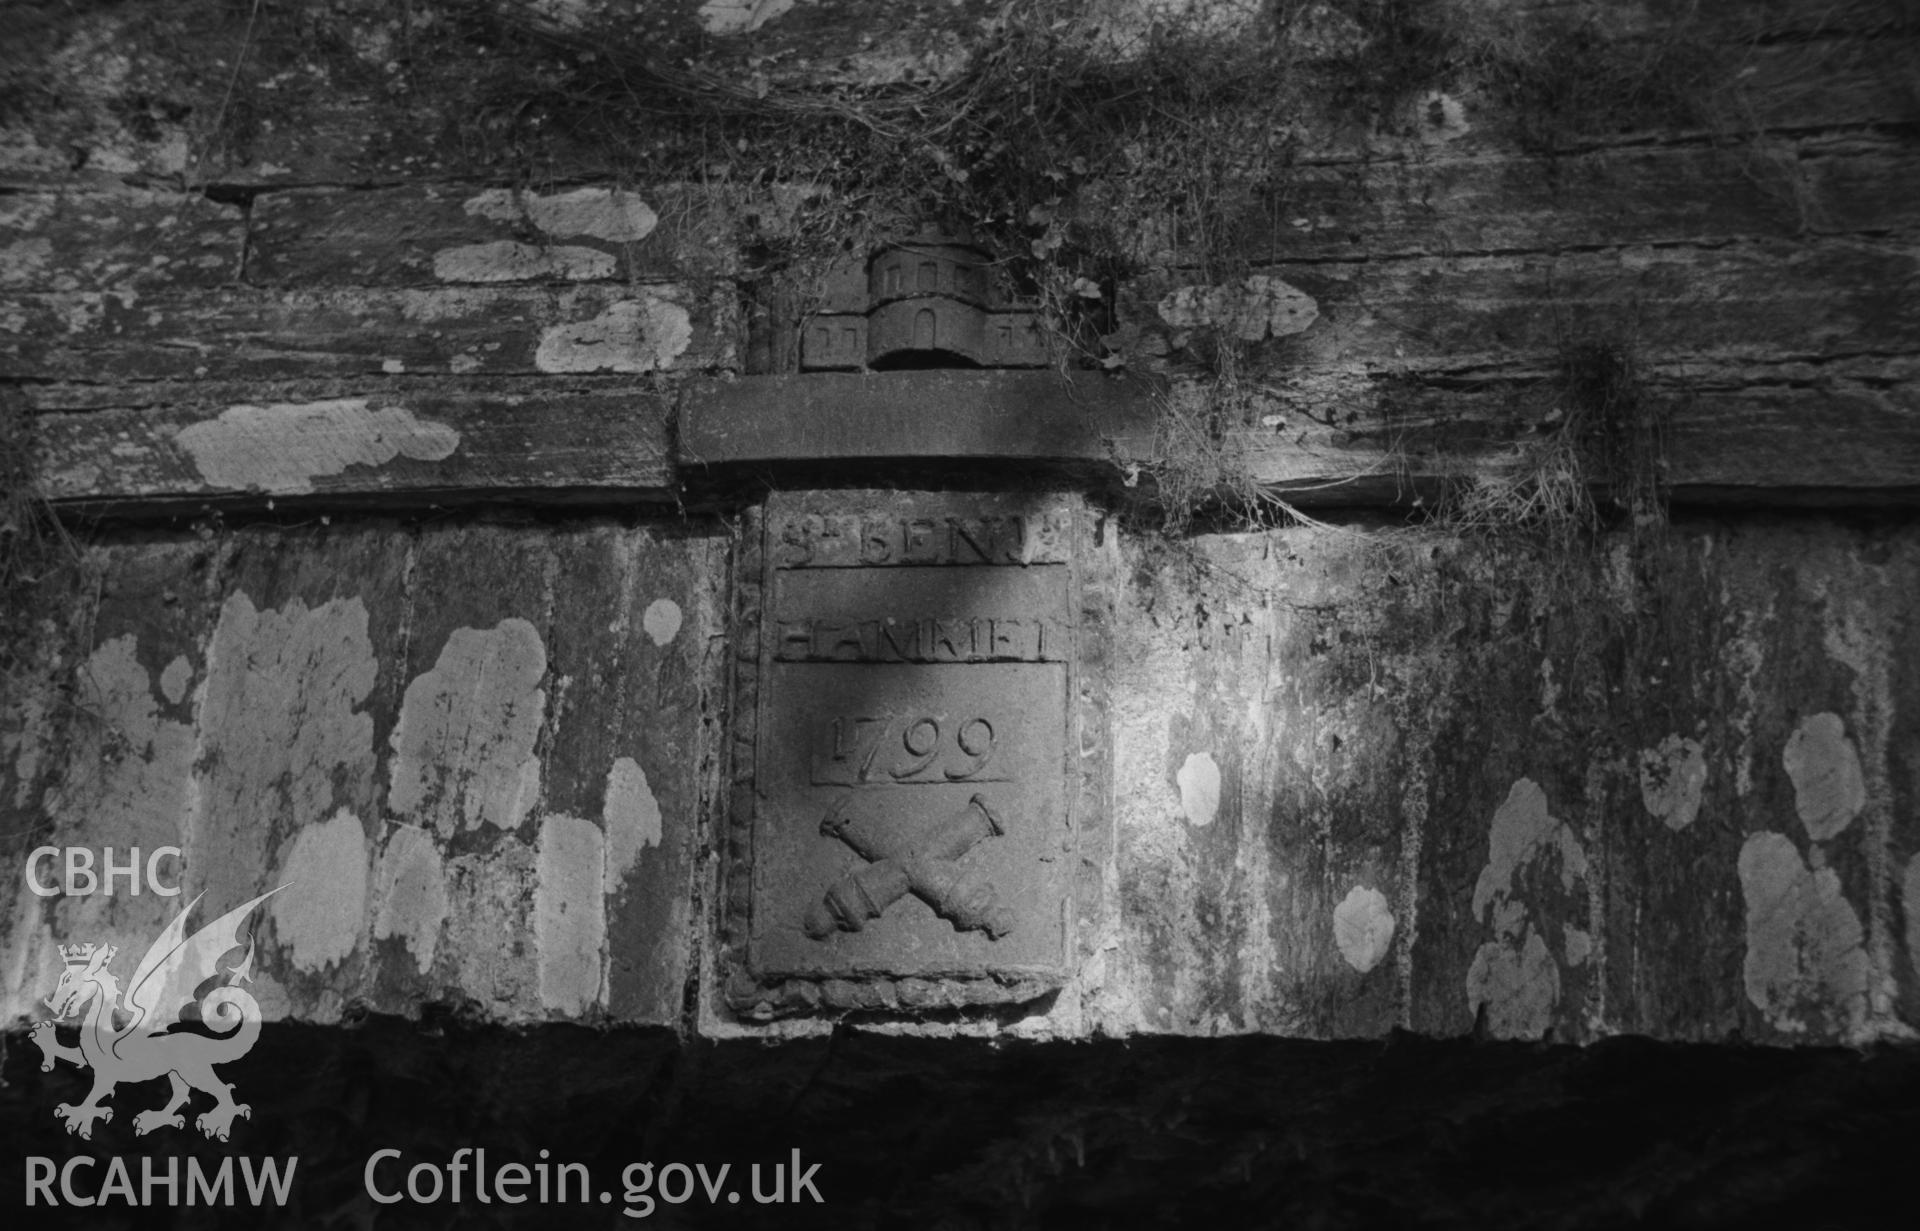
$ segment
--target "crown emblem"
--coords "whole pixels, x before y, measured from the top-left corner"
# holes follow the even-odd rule
[[[59,951],[63,960],[69,968],[90,965],[98,947],[94,941],[79,944],[59,946]],[[104,960],[110,960],[115,951],[114,947],[106,947]]]

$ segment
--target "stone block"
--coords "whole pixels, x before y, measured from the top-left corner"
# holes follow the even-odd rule
[[[1148,456],[1155,413],[1154,395],[1142,381],[1091,375],[1066,378],[1052,372],[933,371],[752,377],[691,387],[683,412],[679,462],[684,466],[801,463],[847,460],[900,459],[1007,460],[1109,464],[1117,457]]]
[[[1104,818],[1088,815],[1074,751],[1102,719],[1078,701],[1079,580],[1073,547],[1083,516],[1072,499],[1047,496],[860,493],[781,494],[768,503],[739,562],[740,636],[754,639],[754,653],[735,668],[733,796],[722,963],[728,1007],[750,1018],[796,1012],[887,1011],[1036,999],[1062,984],[1074,957],[1077,851]]]

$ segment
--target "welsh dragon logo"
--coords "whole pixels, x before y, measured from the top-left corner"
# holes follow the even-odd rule
[[[275,888],[186,936],[187,918],[200,899],[197,895],[153,942],[133,973],[123,1005],[118,981],[108,968],[118,948],[90,943],[61,947],[65,967],[53,994],[45,1001],[56,1017],[34,1024],[29,1037],[43,1052],[42,1071],[50,1071],[59,1059],[94,1071],[93,1089],[81,1105],[61,1104],[54,1111],[72,1133],[90,1140],[95,1122],[111,1121],[112,1109],[102,1105],[119,1084],[168,1076],[172,1088],[165,1107],[138,1112],[133,1119],[136,1136],[164,1127],[185,1128],[181,1109],[195,1089],[213,1096],[216,1106],[197,1117],[196,1124],[207,1137],[227,1141],[234,1117],[250,1117],[250,1106],[233,1101],[232,1086],[216,1076],[213,1066],[237,1060],[250,1050],[259,1034],[261,1018],[258,1001],[237,983],[252,980],[253,945],[239,936],[241,923]],[[57,1042],[55,1026],[83,1013],[77,1048]],[[197,997],[200,1021],[217,1033],[174,1029]],[[247,951],[237,964],[220,970],[221,958],[244,943]],[[203,993],[198,990],[210,981],[217,984]]]

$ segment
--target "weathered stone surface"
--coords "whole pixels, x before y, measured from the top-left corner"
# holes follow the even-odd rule
[[[1871,503],[1912,501],[1915,466],[1920,464],[1920,368],[1911,357],[1890,360],[1783,365],[1761,371],[1775,378],[1744,387],[1715,387],[1719,382],[1701,381],[1696,395],[1680,395],[1667,436],[1670,481],[1685,498],[1770,504],[1796,502]],[[1818,425],[1817,444],[1809,445],[1809,425]]]
[[[1582,1039],[1624,1031],[1667,1037],[1852,1042],[1905,1035],[1913,967],[1895,921],[1913,845],[1896,820],[1910,702],[1900,667],[1911,632],[1880,604],[1920,581],[1904,518],[1865,528],[1808,519],[1755,524],[1686,523],[1648,553],[1575,562],[1467,548],[1443,539],[1304,530],[1203,540],[1187,558],[1140,559],[1121,603],[1114,684],[1119,942],[1085,1001],[1106,1029],[1372,1034],[1398,1024],[1423,1032]],[[1646,749],[1699,747],[1687,786],[1693,818],[1681,827],[1648,810],[1641,769]],[[1381,954],[1359,942],[1392,919]]]
[[[206,650],[209,668],[194,732],[203,761],[196,779],[187,897],[205,891],[205,906],[225,910],[280,884],[289,885],[265,907],[280,949],[277,962],[259,961],[256,984],[280,985],[276,999],[261,998],[263,1012],[278,1019],[335,1021],[368,992],[373,955],[366,935],[375,839],[379,833],[377,740],[386,719],[390,668],[403,644],[406,542],[389,523],[385,532],[315,533],[299,551],[274,534],[236,536],[225,552],[217,582],[221,606]]]
[[[196,194],[125,188],[115,191],[14,194],[0,203],[0,288],[9,291],[101,291],[106,289],[215,286],[238,280],[248,227],[242,209]]]
[[[629,527],[595,524],[556,536],[554,604],[547,644],[555,687],[542,810],[596,824],[604,847],[601,863],[605,924],[605,977],[586,999],[620,1022],[678,1022],[688,970],[698,827],[708,754],[697,717],[717,700],[719,662],[709,638],[720,628],[718,588],[725,574],[724,550],[716,538],[666,525]]]
[[[1655,364],[1641,374],[1636,394],[1661,423],[1662,485],[1676,501],[1779,506],[1797,504],[1903,504],[1913,500],[1920,459],[1920,371],[1911,357],[1867,357],[1758,363]],[[1256,481],[1300,505],[1359,505],[1400,502],[1437,491],[1437,484],[1476,473],[1495,474],[1524,461],[1526,448],[1555,431],[1566,415],[1558,374],[1550,367],[1457,374],[1377,371],[1365,363],[1326,368],[1280,369],[1270,374],[1251,410],[1258,417],[1228,437],[1227,452]],[[1157,456],[1149,444],[1138,456],[1149,463]]]
[[[42,443],[42,493],[51,500],[122,508],[211,499],[374,497],[442,503],[546,492],[574,499],[658,498],[671,490],[676,477],[667,455],[670,411],[663,398],[643,391],[520,389],[497,386],[466,390],[427,387],[347,396],[42,415],[37,425]]]
[[[587,284],[563,289],[518,286],[273,292],[245,288],[195,294],[142,295],[135,289],[18,295],[0,302],[0,355],[18,378],[92,380],[279,378],[416,374],[637,374],[733,365],[732,305],[673,285],[621,287]]]
[[[1086,989],[1091,1016],[1105,1028],[1213,1034],[1259,1030],[1327,1037],[1377,1034],[1406,1019],[1407,953],[1419,908],[1411,878],[1427,803],[1418,748],[1367,681],[1332,669],[1343,623],[1370,624],[1364,609],[1337,616],[1305,581],[1315,554],[1284,538],[1218,540],[1190,560],[1129,557],[1117,615],[1112,681],[1119,912],[1100,985]],[[1340,935],[1340,906],[1357,891],[1381,897],[1366,913],[1370,925],[1384,928],[1381,909],[1395,920],[1387,950],[1358,970]]]
[[[708,384],[689,390],[677,456],[682,467],[846,460],[921,459],[1110,462],[1118,448],[1151,435],[1153,404],[1149,387],[1122,379],[1086,375],[1067,382],[1054,373],[933,371],[919,372],[760,377]]]
[[[1303,165],[1290,176],[1283,200],[1239,218],[1236,248],[1266,260],[1396,255],[1487,254],[1654,243],[1697,242],[1877,231],[1903,227],[1911,209],[1901,188],[1920,173],[1912,147],[1896,140],[1852,133],[1816,140],[1751,148],[1664,146],[1595,150],[1535,159],[1501,151],[1341,165]]]
[[[840,1],[796,6],[768,20],[772,6],[709,5],[709,10],[753,13],[747,25],[709,27],[687,8],[671,6],[628,15],[596,5],[509,11],[512,45],[436,5],[404,22],[383,11],[359,11],[349,29],[302,14],[243,16],[209,4],[145,23],[123,14],[39,22],[21,34],[29,57],[65,69],[65,89],[0,131],[0,173],[17,184],[58,183],[82,175],[174,177],[247,185],[363,184],[471,174],[479,167],[570,180],[631,172],[631,165],[570,125],[519,125],[517,78],[498,63],[502,55],[528,57],[525,25],[566,34],[594,21],[626,22],[652,42],[701,49],[701,67],[745,91],[772,86],[885,87],[953,77],[985,39],[980,13],[967,6]],[[1860,124],[1911,113],[1903,82],[1913,43],[1874,0],[1836,6],[1735,7],[1702,14],[1696,31],[1724,63],[1689,136]],[[1621,45],[1613,53],[1628,58],[1670,33],[1674,14],[1641,6],[1606,6],[1598,13],[1554,3],[1512,3],[1488,16],[1500,33],[1584,24]],[[1177,15],[1149,5],[1098,5],[1088,35],[1120,56],[1141,43],[1154,18],[1196,20],[1225,32],[1251,19],[1251,6],[1185,6]],[[1359,125],[1339,115],[1313,118],[1308,149],[1350,160],[1389,142],[1418,148],[1426,135],[1418,124]],[[1588,142],[1638,144],[1662,132],[1657,114],[1616,130],[1580,134]],[[1477,115],[1455,145],[1508,139],[1496,118]],[[1365,46],[1365,31],[1335,12],[1359,37],[1332,41],[1349,53]],[[716,41],[689,38],[710,28],[732,29]],[[751,70],[734,60],[750,44],[756,57]],[[1395,142],[1377,127],[1405,128],[1411,136]],[[218,64],[246,61],[238,80]],[[1311,33],[1294,46],[1316,59]],[[478,36],[472,45],[456,37],[463,28]]]
[[[58,753],[58,787],[28,821],[58,845],[152,849],[171,844],[184,852],[161,872],[186,895],[34,897],[16,868],[0,888],[7,911],[6,1017],[29,1015],[59,964],[54,944],[86,940],[118,944],[134,959],[194,894],[223,909],[281,883],[289,886],[264,907],[253,987],[267,1020],[338,1021],[367,1004],[414,1016],[428,1003],[474,1003],[493,1021],[558,1018],[670,1024],[679,1018],[688,954],[692,844],[702,780],[696,713],[715,686],[707,651],[719,550],[705,529],[589,523],[554,538],[531,526],[404,527],[375,521],[344,529],[238,531],[214,545],[192,539],[95,549],[101,596],[73,687],[93,717]]]
[[[1154,431],[1167,406],[1143,383],[1084,377],[1068,385],[1050,374],[894,373],[858,377],[762,378],[688,386],[676,459],[666,457],[671,409],[654,396],[594,383],[529,391],[510,382],[409,383],[404,393],[353,383],[271,384],[164,382],[143,386],[42,386],[30,398],[44,408],[128,407],[105,412],[41,416],[47,495],[128,514],[174,501],[270,495],[456,502],[517,493],[558,500],[665,496],[677,482],[702,480],[712,465],[808,465],[866,459],[1062,462],[1125,478],[1164,461]],[[1663,434],[1664,486],[1679,501],[1760,504],[1900,504],[1920,493],[1920,388],[1912,359],[1866,359],[1652,370],[1643,395],[1671,407]],[[1516,463],[1515,407],[1526,407],[1536,434],[1557,422],[1553,374],[1532,370],[1462,382],[1411,383],[1402,375],[1306,370],[1273,375],[1257,422],[1231,432],[1223,448],[1252,480],[1301,506],[1400,504],[1463,476]],[[305,425],[307,444],[279,436],[282,427]],[[1819,448],[1807,447],[1811,422],[1824,425]],[[271,442],[264,457],[252,455],[250,441]]]
[[[786,1005],[913,1010],[1035,997],[1061,983],[1074,945],[1073,870],[1078,833],[1104,819],[1078,815],[1078,777],[1067,755],[1089,722],[1074,702],[1077,605],[1074,502],[1056,497],[818,494],[774,497],[763,514],[764,548],[741,562],[762,605],[757,619],[742,623],[736,670],[727,906],[722,970],[727,1005],[748,1018],[764,1018]]]
[[[1897,238],[1784,243],[1756,241],[1713,248],[1646,246],[1604,250],[1459,257],[1421,256],[1389,261],[1277,263],[1267,270],[1315,300],[1319,317],[1310,329],[1274,344],[1279,364],[1323,366],[1362,362],[1391,370],[1482,370],[1530,356],[1550,357],[1568,340],[1590,335],[1629,338],[1647,359],[1762,361],[1872,352],[1905,354],[1917,323],[1900,288],[1914,278],[1920,256],[1907,240]],[[1125,317],[1176,337],[1179,329],[1157,322],[1154,307],[1174,285],[1162,276],[1134,284]]]
[[[14,765],[17,779],[44,783],[38,799],[16,799],[9,815],[18,823],[0,888],[7,962],[1,1012],[9,1021],[46,1016],[39,998],[51,992],[61,964],[55,944],[91,940],[141,951],[170,915],[170,900],[150,892],[134,897],[123,878],[115,895],[36,897],[25,888],[28,852],[43,844],[116,848],[116,862],[126,863],[128,848],[174,846],[194,856],[191,808],[195,780],[197,687],[207,676],[204,634],[219,614],[211,579],[218,569],[218,551],[197,541],[90,551],[85,617],[69,638],[59,691],[40,695],[37,719],[63,732],[61,743],[30,754],[23,745],[15,755],[38,757],[40,766]],[[181,860],[167,860],[160,869],[168,884],[182,874]],[[8,684],[8,708],[36,700]],[[42,886],[61,880],[58,865],[38,869]]]
[[[451,107],[466,103],[464,62],[431,56],[429,9],[414,27],[369,14],[363,37],[309,51],[292,15],[194,8],[189,26],[134,14],[33,8],[23,44],[49,63],[15,90],[41,109],[3,120],[8,199],[0,352],[17,397],[35,408],[48,494],[114,513],[324,500],[339,531],[218,534],[212,562],[121,525],[97,551],[108,581],[57,677],[72,689],[26,691],[0,727],[21,828],[149,844],[183,833],[192,874],[232,898],[284,878],[337,886],[326,898],[277,899],[265,916],[278,1018],[348,1014],[355,997],[400,1011],[470,1001],[492,1019],[677,1019],[696,876],[693,819],[705,794],[732,810],[753,784],[705,785],[724,756],[714,527],[459,524],[405,529],[342,510],[382,502],[663,496],[703,465],[786,484],[848,463],[1063,461],[1055,476],[1151,485],[1167,408],[1139,385],[979,372],[690,386],[739,364],[736,302],[790,272],[791,221],[750,215],[761,189],[629,187],[634,168],[578,133],[515,133],[510,168]],[[883,699],[919,670],[1055,671],[1045,639],[1072,625],[1060,808],[1115,818],[1062,862],[1075,944],[1055,966],[1062,986],[1019,1030],[1723,1037],[1735,1030],[1773,1043],[1890,1038],[1920,1023],[1920,844],[1914,814],[1909,626],[1898,615],[1915,588],[1911,517],[1686,522],[1663,544],[1557,561],[1499,546],[1319,539],[1307,530],[1149,547],[1107,519],[1073,560],[992,567],[1109,569],[1130,589],[1082,587],[1066,615],[987,631],[987,666],[932,663],[831,611],[770,650],[764,667],[864,671]],[[1910,504],[1920,493],[1914,358],[1911,29],[1882,10],[1784,1],[1709,15],[1729,62],[1701,106],[1588,132],[1577,118],[1503,114],[1504,104],[1464,80],[1448,93],[1288,118],[1295,159],[1237,239],[1203,262],[1171,245],[1121,284],[1119,356],[1130,367],[1222,373],[1239,381],[1203,438],[1250,480],[1306,504],[1400,502],[1512,462],[1566,419],[1557,373],[1570,348],[1598,339],[1631,351],[1642,392],[1672,408],[1659,478],[1679,502]],[[763,6],[714,35],[748,84],[889,84],[957,72],[981,33],[976,8]],[[11,1005],[55,938],[95,925],[135,944],[162,917],[153,899],[19,905]],[[931,981],[904,976],[885,996],[846,961],[778,1011],[940,1010]],[[1513,7],[1657,40],[1671,16],[1648,7]],[[715,149],[716,186],[775,171],[765,151]],[[966,573],[910,532],[880,541],[914,570]],[[631,378],[686,377],[688,414],[676,425]],[[773,628],[779,593],[740,595],[737,622]],[[940,754],[887,791],[947,790]],[[1336,19],[1314,65],[1366,46]],[[1103,8],[1099,35],[1146,28],[1128,6]],[[51,706],[70,732],[38,744],[27,736]],[[1528,118],[1567,119],[1550,159]],[[1082,224],[1101,224],[1096,184],[1078,184]],[[1231,368],[1208,329],[1253,348]],[[822,548],[858,568],[863,536]],[[847,688],[804,691],[806,705],[850,702]],[[932,728],[908,723],[895,742],[908,754]]]
[[[719,195],[696,186],[673,184],[644,189],[597,185],[540,192],[473,184],[405,186],[367,190],[307,189],[262,194],[249,220],[247,279],[271,286],[424,286],[515,282],[668,281],[705,278],[728,273],[735,261],[730,208]]]

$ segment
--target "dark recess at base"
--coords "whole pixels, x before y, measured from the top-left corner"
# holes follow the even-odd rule
[[[111,1103],[119,1113],[86,1143],[62,1132],[52,1108],[85,1097],[85,1078],[65,1063],[45,1075],[24,1033],[6,1036],[0,1114],[7,1173],[0,1194],[8,1226],[162,1227],[351,1226],[406,1227],[566,1226],[971,1227],[1622,1227],[1876,1226],[1874,1205],[1906,1202],[1920,1134],[1920,1050],[1796,1050],[1619,1039],[1584,1048],[1398,1037],[1382,1042],[1318,1043],[1258,1038],[1106,1040],[1048,1044],[888,1038],[849,1033],[793,1043],[684,1043],[665,1033],[550,1026],[525,1031],[375,1019],[354,1028],[268,1026],[251,1054],[221,1070],[253,1112],[224,1147],[171,1129],[136,1139],[132,1114],[163,1100],[163,1082],[124,1087]],[[597,1186],[615,1190],[628,1162],[731,1164],[742,1189],[749,1163],[773,1164],[799,1148],[825,1204],[708,1207],[702,1195],[636,1222],[613,1205],[372,1205],[361,1189],[367,1155],[384,1147],[404,1152],[399,1168],[423,1161],[443,1165],[460,1146],[485,1147],[490,1162],[585,1161]],[[77,1152],[125,1158],[138,1183],[139,1154],[191,1154],[211,1168],[223,1154],[300,1157],[287,1209],[23,1209],[25,1155],[64,1160]]]

